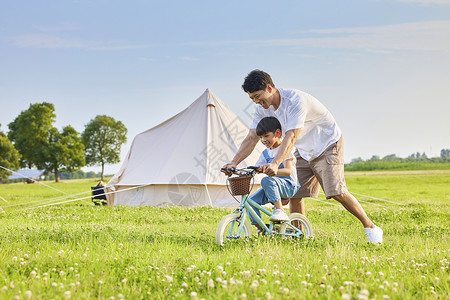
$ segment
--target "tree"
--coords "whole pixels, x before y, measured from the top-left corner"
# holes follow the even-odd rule
[[[50,130],[49,138],[44,147],[40,148],[40,159],[36,163],[37,167],[54,172],[55,179],[56,183],[60,181],[60,171],[71,172],[78,171],[81,167],[85,165],[84,152],[84,147],[79,134],[72,126],[68,125],[62,129],[60,133],[55,127]]]
[[[8,135],[9,139],[13,142],[15,147],[19,152],[21,154],[20,165],[30,168],[39,161],[41,161],[40,154],[42,149],[46,144],[48,140],[50,131],[53,127],[52,125],[55,119],[54,108],[53,104],[45,102],[41,103],[30,104],[30,106],[27,110],[23,111],[16,117],[14,121],[8,124],[9,130]]]
[[[440,156],[442,158],[446,158],[450,157],[450,149],[441,149]]]
[[[0,166],[11,170],[15,170],[19,169],[19,163],[20,155],[18,151],[17,151],[12,143],[6,135],[0,130]],[[0,168],[0,180],[8,178],[12,173],[2,168]]]
[[[391,155],[387,155],[381,159],[384,161],[396,161],[400,159],[395,155],[397,154],[389,154]]]
[[[356,163],[363,162],[363,159],[360,157],[352,159],[351,163]]]
[[[379,161],[380,159],[381,158],[377,155],[373,155],[369,160],[370,161]]]
[[[115,119],[111,117],[103,115],[98,115],[85,126],[85,130],[82,134],[82,141],[85,146],[85,156],[87,165],[92,166],[101,165],[102,169],[101,175],[101,179],[104,180],[104,167],[107,162],[111,164],[120,162],[120,151],[122,144],[126,142],[127,129],[121,121],[115,121]]]

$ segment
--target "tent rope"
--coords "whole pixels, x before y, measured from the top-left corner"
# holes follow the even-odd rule
[[[1,196],[0,195],[0,200],[1,198],[4,202],[9,203],[8,201]]]
[[[377,206],[380,206],[386,208],[388,207],[380,204],[370,202],[357,199],[358,202],[361,202]],[[319,193],[323,195],[326,196],[323,192],[322,192]]]
[[[31,180],[51,189],[55,190],[68,196],[69,197],[71,197],[71,195],[70,195],[65,192],[50,186],[43,183],[38,180],[34,180],[33,178],[25,176],[24,175],[14,171],[6,168],[2,166],[0,166],[0,168],[4,169],[8,171],[18,175],[24,178]],[[94,205],[93,204],[84,200],[82,201],[90,205]]]
[[[343,208],[343,207],[344,206],[340,205],[333,203],[321,200],[317,198],[309,197],[306,198],[310,199],[320,202],[331,205],[337,206]]]
[[[0,166],[0,168],[4,169],[8,171],[18,175],[24,178],[32,180],[40,184],[57,191],[62,193],[66,195],[68,194],[64,192],[55,188],[40,182],[39,180],[34,180],[33,178],[25,176],[25,175],[19,173],[12,170],[6,168],[2,166]]]
[[[86,192],[82,192],[80,193],[63,196],[61,196],[45,199],[38,200],[22,203],[13,204],[0,206],[1,207],[8,207],[25,205],[34,203],[43,202],[52,202],[61,200],[72,197],[88,193],[90,193],[93,191],[88,191]]]
[[[391,203],[398,205],[407,205],[405,204],[396,202],[380,198],[372,197],[367,195],[357,194],[359,193],[350,192],[353,194],[360,196],[366,197],[372,199],[386,202]]]
[[[366,197],[371,199],[383,201],[399,205],[407,205],[405,204],[396,202],[383,199],[379,198],[371,197],[372,196],[362,195],[357,193],[351,192],[348,193],[353,194],[360,196]],[[386,206],[376,203],[371,202],[358,199],[359,203],[360,202],[366,203],[378,206],[385,207],[387,208],[389,206]],[[320,192],[320,194],[325,195],[323,192]]]
[[[39,208],[56,205],[82,200],[91,198],[93,196],[89,196],[80,198],[74,199],[72,199],[56,203],[47,204],[43,205],[36,205],[25,208],[22,209],[25,210],[26,210],[34,208]],[[97,196],[113,194],[113,193],[117,193],[134,189],[140,188],[145,186],[148,184],[144,184],[144,185],[137,186],[124,189],[115,191],[107,192],[102,193],[104,194],[98,194]]]

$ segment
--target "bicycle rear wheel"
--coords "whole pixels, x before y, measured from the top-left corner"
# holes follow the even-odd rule
[[[216,244],[223,245],[227,240],[236,239],[247,237],[251,237],[251,228],[249,223],[246,220],[241,228],[241,224],[242,220],[239,214],[230,214],[223,217],[218,226],[216,232]]]

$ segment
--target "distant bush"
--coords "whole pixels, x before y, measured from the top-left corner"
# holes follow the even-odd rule
[[[101,178],[102,174],[101,172],[96,173],[92,171],[86,172],[79,170],[80,171],[72,172],[60,172],[60,178],[63,180],[77,179],[92,178]],[[52,180],[55,178],[51,178],[54,176],[48,176],[47,175],[45,180]]]
[[[363,160],[360,158],[355,159],[350,163],[345,165],[345,171],[362,171],[385,170],[450,170],[450,157],[446,156],[431,158],[427,158],[425,154],[416,154],[413,154],[407,158],[402,158],[398,157],[393,154],[386,156],[381,159],[377,156],[373,156],[370,160]]]
[[[72,172],[60,172],[60,179],[65,180],[78,179],[101,178],[101,172],[96,173],[92,171],[86,172],[79,170],[80,171]],[[4,179],[2,183],[13,183],[22,182],[26,181],[26,178],[22,178],[24,179],[19,179],[5,180]],[[54,180],[54,175],[50,175],[46,174],[48,175],[41,176],[41,180],[47,181]],[[106,175],[107,178],[111,177],[111,175]]]

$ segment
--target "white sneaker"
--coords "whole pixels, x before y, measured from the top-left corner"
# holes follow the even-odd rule
[[[289,221],[289,217],[287,215],[284,211],[283,209],[275,209],[273,215],[268,219],[271,221]]]
[[[383,230],[380,228],[376,226],[373,228],[364,228],[364,232],[368,239],[370,243],[374,243],[381,244],[383,240]]]

